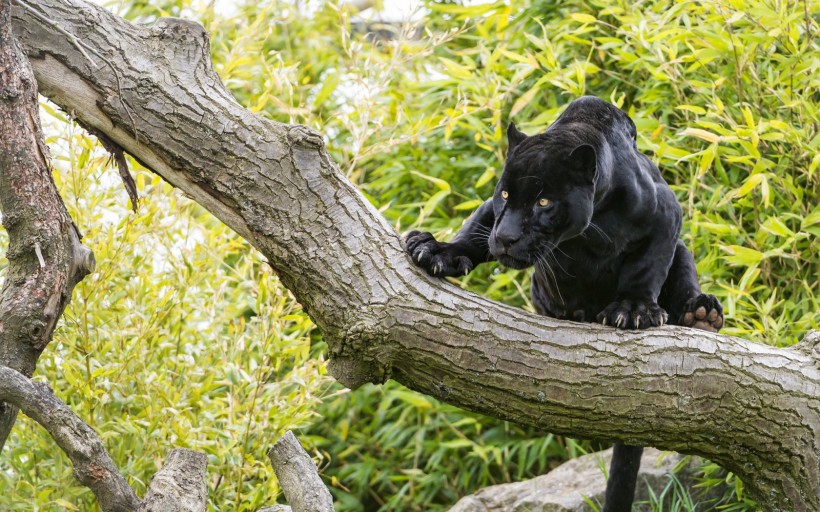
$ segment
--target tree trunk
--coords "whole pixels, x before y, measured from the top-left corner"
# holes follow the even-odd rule
[[[3,224],[9,235],[8,268],[0,295],[0,367],[9,367],[31,377],[39,356],[50,341],[57,322],[69,301],[74,286],[93,269],[94,260],[92,252],[80,244],[80,236],[63,204],[52,178],[48,150],[44,144],[39,119],[36,82],[30,65],[12,34],[10,0],[0,0],[0,208]],[[17,417],[17,407],[0,401],[0,451]]]
[[[45,0],[14,11],[16,29],[33,64],[42,93],[117,144],[217,216],[261,251],[324,334],[329,347],[332,375],[349,387],[392,378],[409,387],[458,406],[560,434],[619,441],[702,455],[740,475],[750,494],[769,510],[807,511],[820,509],[820,374],[817,347],[820,336],[807,337],[798,347],[779,349],[725,336],[672,326],[637,332],[552,320],[492,302],[419,272],[405,255],[399,237],[338,170],[325,151],[321,136],[305,127],[281,125],[242,109],[224,88],[210,65],[207,33],[194,22],[165,18],[149,28],[132,25],[96,6],[77,0]],[[46,20],[50,19],[79,39],[75,43]]]

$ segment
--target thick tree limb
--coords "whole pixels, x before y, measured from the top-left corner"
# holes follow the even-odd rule
[[[207,500],[207,490],[206,475],[207,457],[204,453],[183,449],[176,449],[171,451],[162,469],[154,475],[143,502],[138,512],[201,512],[206,510]]]
[[[46,429],[58,445],[69,457],[73,465],[74,476],[80,483],[90,488],[97,498],[102,509],[107,512],[135,512],[140,502],[133,490],[125,480],[111,459],[97,433],[71,411],[69,407],[56,397],[52,391],[46,384],[34,382],[16,370],[0,366],[0,399],[13,404]]]
[[[331,494],[323,482],[313,461],[303,448],[298,440],[292,432],[288,430],[274,445],[268,452],[268,456],[281,487],[290,506],[294,512],[333,512],[334,508]]]
[[[815,338],[808,338],[797,348],[781,349],[705,332],[671,327],[635,332],[550,320],[492,302],[420,273],[405,256],[398,236],[340,173],[325,152],[321,136],[304,127],[282,125],[248,113],[231,98],[210,66],[207,35],[196,23],[164,18],[150,28],[138,27],[82,0],[41,0],[34,8],[104,56],[95,69],[62,33],[21,8],[14,11],[16,28],[32,61],[42,92],[88,125],[100,131],[174,185],[184,191],[260,249],[322,331],[329,345],[332,373],[348,387],[393,378],[410,387],[459,406],[561,434],[615,440],[702,455],[743,477],[749,492],[769,510],[820,510],[820,373]]]
[[[74,286],[94,268],[94,257],[90,250],[81,245],[80,236],[69,216],[52,180],[49,158],[40,127],[36,82],[29,63],[12,34],[10,0],[0,0],[0,210],[3,214],[3,223],[9,235],[8,268],[0,295],[0,365],[13,368],[28,376],[33,373],[39,355],[50,341],[56,324],[67,304]],[[17,415],[16,407],[0,402],[0,451],[3,446]]]

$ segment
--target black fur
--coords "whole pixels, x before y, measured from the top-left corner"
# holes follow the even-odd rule
[[[450,243],[437,242],[431,234],[414,231],[406,236],[406,247],[414,262],[436,277],[464,275],[481,263],[494,259],[511,268],[535,267],[532,282],[533,303],[539,313],[551,317],[604,324],[626,329],[641,329],[670,323],[716,331],[723,325],[722,307],[714,296],[701,294],[693,258],[679,238],[682,213],[675,196],[651,160],[637,150],[635,125],[627,115],[612,105],[591,96],[575,100],[545,133],[529,137],[510,125],[507,132],[509,145],[505,167],[492,199],[481,205]],[[616,444],[606,496],[604,512],[628,512],[631,506],[642,448]]]

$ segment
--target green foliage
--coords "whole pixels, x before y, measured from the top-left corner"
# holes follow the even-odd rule
[[[678,0],[538,0],[465,5],[427,0],[425,17],[412,27],[392,27],[392,39],[374,38],[355,30],[351,8],[323,2],[314,9],[283,0],[249,2],[221,14],[212,3],[178,1],[122,2],[119,13],[144,23],[169,14],[200,19],[211,34],[214,66],[237,99],[251,110],[282,122],[306,124],[322,132],[340,168],[400,231],[418,227],[448,238],[491,192],[504,163],[503,130],[510,119],[530,135],[546,128],[575,97],[589,93],[616,102],[636,120],[640,148],[653,157],[685,208],[684,240],[696,255],[704,289],[719,296],[726,307],[728,333],[775,345],[789,345],[820,323],[817,295],[820,267],[820,177],[818,1],[720,0],[697,2]],[[126,212],[126,198],[94,143],[62,124],[49,129],[58,185],[99,261],[97,274],[80,285],[54,342],[45,353],[36,373],[104,436],[114,458],[140,493],[171,447],[187,446],[208,452],[212,510],[252,510],[271,500],[278,490],[263,453],[282,429],[304,426],[299,437],[320,456],[322,470],[342,511],[443,510],[463,495],[488,484],[528,478],[592,447],[462,411],[410,392],[395,383],[348,392],[326,384],[314,328],[247,244],[149,175],[139,172],[136,180],[145,199],[137,216]],[[37,425],[21,417],[0,462],[0,509],[93,509],[89,492],[71,483],[69,463]],[[530,309],[528,273],[487,266],[457,282],[491,298]],[[728,481],[732,492],[717,505],[721,510],[753,510],[740,481],[712,466],[704,468],[703,489]],[[653,510],[693,510],[693,501],[670,479],[670,487],[650,505]]]
[[[652,156],[678,195],[685,212],[684,239],[696,255],[704,289],[719,296],[727,308],[726,332],[770,344],[789,345],[820,322],[817,300],[820,220],[818,162],[818,42],[809,35],[817,30],[817,2],[724,1],[699,3],[676,1],[615,2],[577,1],[470,5],[428,2],[429,15],[420,23],[428,30],[419,40],[407,36],[412,30],[400,31],[397,39],[375,41],[348,33],[348,14],[329,5],[314,17],[295,17],[282,22],[289,32],[272,29],[268,43],[287,76],[286,107],[270,102],[255,107],[278,120],[308,124],[324,132],[341,168],[400,230],[421,227],[446,238],[456,231],[471,210],[490,196],[504,160],[503,128],[513,117],[528,134],[543,131],[572,99],[587,93],[611,100],[629,112],[639,126],[641,149]],[[445,466],[428,466],[432,451],[419,444],[399,450],[343,450],[350,438],[316,422],[310,431],[324,434],[318,443],[331,453],[345,453],[324,470],[342,483],[336,491],[344,510],[440,509],[465,490],[450,482],[466,482],[475,477],[466,467],[472,447],[455,450]],[[372,392],[358,391],[326,403],[321,412],[327,418],[340,402],[373,431],[392,431],[400,420],[405,439],[420,431],[431,447],[444,445],[450,439],[441,433],[431,439],[429,427],[440,414],[434,407],[415,415],[373,416],[384,396]],[[485,268],[459,281],[463,285],[497,300],[529,307],[527,273]],[[320,49],[287,43],[297,30],[324,35]],[[478,419],[485,431],[506,427],[494,420],[464,413],[464,419]],[[727,509],[753,508],[739,492]],[[536,474],[542,467],[532,463],[521,474]],[[469,482],[474,489],[499,477]],[[402,389],[387,385],[385,395]],[[255,82],[251,65],[246,79]]]
[[[537,437],[532,430],[466,412],[428,397],[414,393],[392,382],[380,387],[368,385],[354,392],[342,391],[327,400],[321,409],[323,421],[313,423],[304,439],[315,443],[329,460],[323,472],[332,476],[338,510],[395,510],[418,511],[446,509],[461,497],[487,485],[521,480],[542,474],[567,459],[586,452],[586,448],[574,442],[549,435]]]
[[[36,378],[48,382],[59,396],[100,434],[110,453],[139,495],[143,495],[152,475],[161,467],[170,449],[182,446],[207,453],[211,503],[213,510],[255,510],[275,498],[279,490],[265,452],[286,429],[300,428],[312,420],[328,382],[321,360],[310,357],[310,340],[315,327],[248,244],[196,205],[144,170],[137,171],[136,182],[142,198],[138,215],[129,214],[127,195],[97,143],[66,122],[65,118],[45,105],[62,123],[46,118],[55,168],[54,177],[71,214],[97,258],[97,271],[79,284],[54,339],[39,361]],[[73,481],[70,462],[37,424],[21,414],[0,460],[0,510],[60,510],[96,510],[93,494]]]

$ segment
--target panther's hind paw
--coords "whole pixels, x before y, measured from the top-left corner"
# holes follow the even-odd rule
[[[683,313],[680,320],[680,325],[713,332],[717,332],[723,327],[724,323],[723,308],[719,301],[715,296],[706,294],[701,294],[686,302]]]

